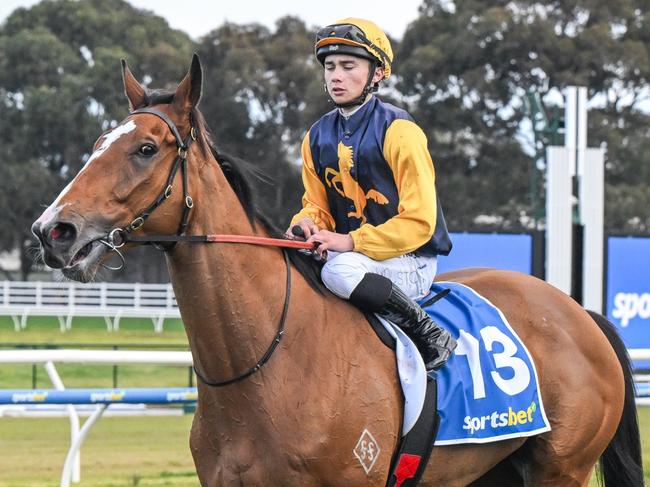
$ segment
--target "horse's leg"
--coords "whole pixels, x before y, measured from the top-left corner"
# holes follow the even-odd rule
[[[191,427],[189,441],[190,449],[200,483],[202,487],[218,487],[220,484],[217,470],[214,468],[217,463],[216,461],[208,462],[205,461],[205,456],[214,454],[214,445],[210,445],[209,436],[204,429],[201,420],[203,416],[202,411],[202,403],[198,401]]]
[[[576,465],[570,465],[570,462],[565,461],[560,464],[543,464],[531,462],[530,458],[534,455],[534,450],[539,448],[535,438],[531,438],[528,443],[510,456],[502,461],[485,474],[468,486],[471,487],[535,487],[539,486],[580,487],[587,487],[594,467],[586,467],[581,469]],[[544,461],[549,461],[546,457]]]
[[[513,462],[512,458],[508,457],[484,475],[469,485],[469,487],[492,487],[496,486],[503,487],[521,487],[524,485],[524,481],[519,470]]]
[[[522,485],[528,486],[561,487],[587,487],[591,477],[595,460],[591,459],[587,462],[591,465],[581,464],[583,465],[573,465],[568,461],[564,461],[560,463],[545,465],[537,464],[528,469],[525,481]]]
[[[570,424],[557,424],[555,430],[531,440],[530,449],[530,455],[523,470],[525,481],[523,485],[530,486],[565,487],[584,487],[588,485],[595,465],[606,446],[606,440],[611,437],[610,429],[611,419],[603,407],[594,404],[592,408],[602,413],[602,428],[577,430]]]
[[[473,444],[442,446],[434,448],[426,470],[420,485],[428,486],[465,487],[492,469],[504,459],[521,447],[527,438],[517,438],[486,444]],[[502,485],[498,484],[476,484],[479,485]],[[502,484],[507,487],[509,484]]]

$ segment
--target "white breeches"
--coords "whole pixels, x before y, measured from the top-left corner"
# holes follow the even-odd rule
[[[382,275],[390,280],[412,299],[420,299],[427,295],[437,272],[437,257],[431,256],[418,256],[411,254],[379,261],[370,258],[361,253],[352,251],[340,253],[328,250],[328,259],[321,272],[321,277],[326,287],[334,294],[347,300],[366,273],[374,273]]]

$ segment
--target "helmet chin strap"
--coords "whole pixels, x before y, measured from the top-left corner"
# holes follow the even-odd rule
[[[333,100],[329,94],[327,90],[327,86],[324,85],[329,101],[333,104],[338,108],[350,108],[362,105],[366,100],[367,96],[371,93],[377,92],[379,83],[372,84],[372,82],[377,66],[377,62],[371,62],[369,75],[365,86],[360,96],[348,102],[344,103],[338,103]]]

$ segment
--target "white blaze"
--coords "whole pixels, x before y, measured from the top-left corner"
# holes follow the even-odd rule
[[[57,208],[59,202],[68,191],[74,182],[83,171],[88,168],[91,162],[100,156],[117,140],[122,136],[132,131],[136,128],[136,124],[132,119],[126,123],[117,127],[105,135],[100,147],[97,148],[89,158],[84,166],[70,183],[65,187],[54,201],[37,220],[44,226],[55,217]]]
[[[128,133],[132,131],[136,128],[136,123],[132,120],[123,125],[121,125],[106,134],[102,143],[98,149],[92,154],[80,172],[87,168],[90,163],[95,159],[100,156],[118,139],[123,135]]]

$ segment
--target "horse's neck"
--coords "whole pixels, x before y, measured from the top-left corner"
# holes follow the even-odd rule
[[[168,266],[197,369],[209,379],[219,381],[232,378],[254,366],[271,342],[277,330],[285,295],[284,282],[286,271],[282,254],[278,249],[242,244],[181,244],[168,255]],[[251,235],[252,228],[238,200],[221,174],[202,175],[202,187],[194,198],[196,203],[187,234],[230,234]]]

